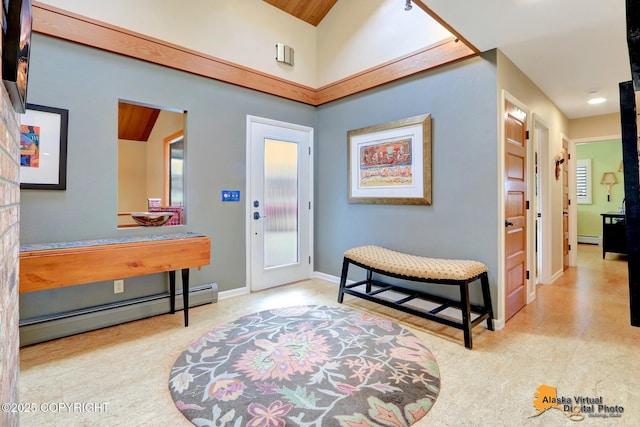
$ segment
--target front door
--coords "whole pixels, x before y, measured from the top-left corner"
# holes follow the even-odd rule
[[[508,101],[505,101],[504,137],[505,141],[505,273],[506,296],[505,319],[506,321],[526,305],[526,287],[527,265],[526,240],[527,178],[526,113]]]
[[[248,121],[248,222],[248,237],[249,253],[247,258],[250,289],[253,291],[310,278],[312,269],[311,260],[311,232],[312,228],[311,201],[311,160],[313,132],[311,128],[249,116]]]

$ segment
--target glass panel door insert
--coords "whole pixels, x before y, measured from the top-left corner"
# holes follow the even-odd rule
[[[298,193],[298,144],[290,142],[269,139],[265,139],[264,158],[264,267],[268,268],[297,263],[299,259],[299,249]]]

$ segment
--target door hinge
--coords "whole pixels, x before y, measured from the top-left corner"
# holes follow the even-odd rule
[[[311,155],[311,148],[309,145],[308,150],[309,155]]]
[[[570,160],[571,158],[570,152],[568,155],[567,153],[567,159]]]
[[[526,132],[526,135],[525,137],[528,141],[530,137],[529,131],[528,129]]]
[[[526,272],[526,280],[529,280],[530,278],[530,273],[528,269]]]
[[[530,201],[527,200],[526,203],[526,210],[529,210],[530,208]]]
[[[311,203],[309,200],[308,207],[310,211],[311,209]]]
[[[571,246],[569,243],[568,248],[568,250],[571,251]]]
[[[311,263],[311,258],[309,255],[308,262],[310,265]]]

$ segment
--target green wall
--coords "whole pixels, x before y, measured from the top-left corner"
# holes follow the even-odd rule
[[[577,228],[578,235],[602,235],[602,222],[601,213],[616,212],[621,207],[624,196],[624,184],[623,173],[618,171],[622,157],[622,146],[620,140],[600,142],[577,144],[576,149],[576,156],[578,160],[592,158],[592,204],[577,204],[578,213]],[[606,186],[600,183],[604,172],[615,172],[618,183],[611,186],[611,192],[610,201],[607,201],[607,193]]]

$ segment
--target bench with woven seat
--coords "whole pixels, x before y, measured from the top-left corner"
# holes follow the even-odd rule
[[[369,245],[350,249],[344,253],[344,257],[338,297],[338,302],[342,304],[345,293],[463,330],[465,347],[472,349],[472,328],[486,320],[488,329],[493,330],[493,314],[489,287],[487,267],[482,262],[467,260],[440,259],[411,255],[376,246]],[[455,285],[459,287],[460,301],[430,294],[423,286],[404,286],[400,284],[390,284],[374,279],[373,273],[415,282]],[[367,270],[367,275],[365,280],[347,284],[348,268],[352,264]],[[471,304],[469,296],[469,284],[480,281],[483,298],[483,306]],[[441,304],[432,310],[422,309],[408,303],[415,299],[421,299]],[[461,322],[441,314],[443,310],[451,307],[459,309],[462,315]],[[381,295],[390,292],[403,294],[402,299],[392,300]]]

